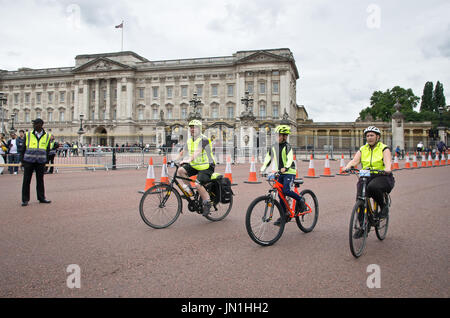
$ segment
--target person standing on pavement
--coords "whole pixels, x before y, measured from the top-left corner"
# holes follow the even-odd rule
[[[55,142],[55,138],[54,135],[51,135],[50,138],[50,148],[49,152],[48,159],[47,163],[52,164],[54,164],[54,160],[56,155],[56,152],[59,146],[58,142]],[[52,165],[49,169],[49,167],[46,167],[45,172],[47,174],[53,174],[54,168]]]
[[[24,167],[24,174],[22,188],[22,206],[27,206],[30,199],[30,186],[33,172],[36,171],[36,182],[37,198],[40,203],[51,203],[51,201],[46,199],[45,195],[44,178],[45,166],[50,148],[50,139],[51,135],[43,129],[44,120],[38,118],[33,121],[33,130],[25,135],[25,143],[21,153],[20,154],[20,159],[21,163]]]
[[[18,139],[14,131],[10,133],[11,139],[7,141],[8,153],[8,163],[13,164],[18,164],[20,155],[19,154],[20,145],[18,143]],[[14,167],[10,166],[9,169],[10,174],[18,174],[18,166]]]

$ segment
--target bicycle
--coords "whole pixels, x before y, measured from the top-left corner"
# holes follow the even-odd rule
[[[188,201],[188,211],[203,214],[202,205],[202,199],[199,194],[198,190],[194,187],[188,186],[193,194],[189,194],[178,180],[184,180],[192,182],[192,179],[177,176],[179,165],[172,161],[167,164],[176,167],[174,174],[168,184],[164,183],[157,183],[146,191],[141,198],[139,208],[140,214],[144,222],[149,226],[156,229],[166,228],[174,223],[182,212],[182,198]],[[222,175],[214,173],[211,179],[203,185],[210,195],[211,205],[211,211],[209,215],[205,216],[209,221],[218,221],[222,220],[230,213],[233,203],[233,196],[231,196],[230,201],[225,204],[221,202],[220,197],[221,193],[218,178]],[[175,187],[176,185],[183,195],[181,195]]]
[[[317,197],[312,191],[308,189],[301,191],[299,195],[305,198],[305,203],[308,210],[295,212],[296,201],[292,199],[292,208],[283,193],[283,185],[277,181],[280,175],[280,171],[268,176],[267,181],[271,187],[267,194],[256,198],[249,206],[246,213],[246,227],[248,234],[253,241],[262,246],[268,246],[272,245],[281,238],[287,218],[291,219],[295,217],[298,228],[305,233],[311,232],[314,228],[318,219],[319,209]],[[293,184],[296,189],[303,183],[303,179],[294,179]],[[279,217],[279,225],[274,224],[274,218],[276,221]],[[280,201],[275,198],[278,193]]]
[[[362,181],[362,188],[361,195],[357,197],[356,202],[353,208],[350,221],[349,234],[349,240],[351,253],[356,258],[360,257],[365,249],[367,237],[371,227],[375,228],[377,238],[381,241],[386,238],[389,222],[389,211],[387,213],[386,217],[380,219],[380,209],[376,201],[366,196],[366,191],[368,180],[372,172],[375,172],[386,175],[385,171],[373,169],[367,170],[360,170],[353,168],[346,171],[351,174],[359,175],[359,177]],[[390,196],[388,193],[384,193],[384,201],[389,210],[391,202]],[[360,213],[363,213],[362,218]]]

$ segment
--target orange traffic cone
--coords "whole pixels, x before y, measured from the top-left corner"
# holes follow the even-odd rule
[[[409,159],[409,151],[406,155],[406,159],[405,166],[404,168],[406,169],[410,169],[411,167],[411,165]]]
[[[150,157],[146,180],[145,186],[145,190],[139,190],[138,193],[144,193],[150,188],[154,186],[155,178],[153,163],[153,161],[152,157]]]
[[[313,155],[311,154],[309,166],[308,173],[308,175],[303,177],[307,178],[319,178],[319,176],[315,176],[315,172],[314,165]]]
[[[392,170],[400,170],[398,161],[398,157],[397,154],[395,154],[393,168]]]
[[[150,157],[149,164],[147,172],[147,175],[145,187],[145,191],[154,186],[155,178],[153,163],[153,161],[152,157]]]
[[[296,179],[300,178],[299,177],[298,172],[299,169],[298,168],[297,161],[295,153],[293,157],[296,170]]]
[[[233,184],[232,174],[231,163],[231,157],[229,156],[228,155],[227,160],[225,172],[225,176],[224,177],[229,179],[232,185],[236,185],[237,184]]]
[[[445,154],[446,153],[441,153],[441,160],[440,164],[441,166],[445,166],[446,165]]]
[[[326,154],[325,165],[324,170],[324,174],[320,175],[322,176],[327,177],[336,177],[333,175],[331,175],[329,159],[328,154]]]
[[[257,184],[262,182],[258,182],[256,174],[255,161],[254,157],[252,157],[250,168],[249,176],[248,181],[244,181],[244,183]]]
[[[434,166],[438,166],[440,165],[439,154],[437,151],[435,157],[435,162]]]
[[[343,152],[341,155],[340,166],[339,173],[337,175],[343,176],[347,176],[350,174],[345,173],[344,168],[345,168],[345,164]]]
[[[429,153],[428,158],[428,162],[427,167],[432,167],[433,165],[431,154],[432,153]]]
[[[413,159],[412,168],[415,169],[419,168],[418,165],[417,161],[416,152],[415,152],[413,156]]]
[[[421,168],[426,168],[427,166],[427,161],[424,153],[422,151],[421,162]]]
[[[163,164],[161,173],[161,177],[160,182],[163,183],[169,183],[168,172],[167,162],[167,158],[165,157],[163,157]]]
[[[448,151],[446,152],[447,156],[447,165],[450,165],[450,158],[448,154]]]

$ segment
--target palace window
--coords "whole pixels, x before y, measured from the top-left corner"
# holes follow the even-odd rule
[[[234,95],[234,85],[232,84],[228,84],[227,87],[227,96],[229,97],[233,97]]]

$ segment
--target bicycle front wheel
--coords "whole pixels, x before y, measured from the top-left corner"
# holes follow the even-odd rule
[[[317,198],[315,194],[310,190],[304,190],[299,194],[305,199],[305,203],[309,209],[301,213],[300,215],[296,216],[296,220],[297,224],[301,231],[305,233],[311,232],[314,228],[317,223],[319,212],[319,207]]]
[[[156,229],[166,228],[175,222],[181,213],[182,205],[181,198],[178,192],[173,189],[170,185],[164,184],[157,184],[144,193],[141,199],[139,207],[140,214],[144,222],[149,226]]]
[[[255,199],[248,208],[246,215],[246,229],[251,239],[258,244],[264,246],[270,246],[279,240],[284,230],[285,222],[285,217],[282,217],[282,209],[278,201],[271,199],[270,196],[262,196]],[[278,226],[274,223],[278,221]]]
[[[356,258],[360,257],[364,250],[368,233],[368,222],[366,212],[365,214],[364,201],[358,200],[355,205],[352,212],[350,221],[349,234],[349,238],[350,248],[352,255]]]

